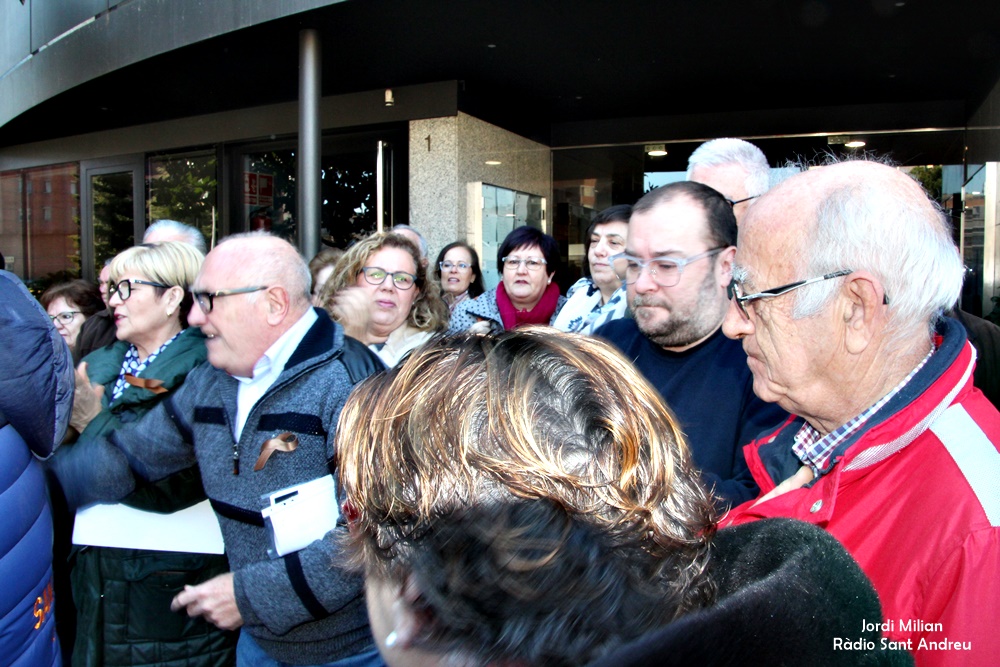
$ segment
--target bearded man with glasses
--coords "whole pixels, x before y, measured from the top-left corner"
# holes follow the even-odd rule
[[[729,303],[727,295],[736,236],[736,224],[732,208],[719,192],[697,182],[678,182],[655,189],[634,204],[624,253],[612,257],[612,266],[626,285],[631,318],[612,321],[594,332],[616,344],[657,389],[678,417],[704,482],[714,491],[720,511],[756,496],[757,490],[740,449],[767,427],[776,427],[788,414],[762,401],[754,394],[744,351],[721,333],[721,325]]]
[[[734,266],[734,298],[722,326],[727,336],[743,342],[757,395],[784,407],[797,416],[747,448],[748,463],[764,495],[734,510],[726,523],[741,523],[767,517],[795,517],[825,528],[843,543],[875,585],[883,604],[885,637],[914,653],[917,665],[995,665],[1000,643],[995,627],[1000,604],[1000,414],[972,383],[976,354],[959,322],[940,315],[954,305],[961,292],[964,268],[946,217],[915,181],[901,171],[876,162],[856,161],[829,165],[795,175],[759,199],[741,226]]]

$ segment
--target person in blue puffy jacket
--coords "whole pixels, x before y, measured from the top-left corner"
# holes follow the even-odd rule
[[[4,517],[0,527],[0,642],[0,665],[31,667],[61,664],[59,643],[56,636],[52,587],[52,522],[42,470],[37,460],[48,457],[63,437],[71,414],[73,395],[73,370],[69,349],[51,324],[45,312],[15,275],[0,270],[0,442],[0,516]]]

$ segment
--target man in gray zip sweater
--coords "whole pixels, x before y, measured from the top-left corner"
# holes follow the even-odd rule
[[[219,521],[232,571],[186,589],[173,600],[173,611],[203,617],[224,629],[242,628],[237,653],[239,665],[381,665],[371,638],[360,579],[339,569],[335,530],[301,550],[276,558],[268,556],[270,540],[261,515],[271,493],[328,475],[335,465],[334,436],[342,404],[357,381],[381,368],[380,362],[320,311],[310,308],[310,274],[305,263],[291,244],[270,235],[246,234],[227,238],[208,255],[192,291],[196,302],[188,319],[207,335],[208,363],[192,370],[182,388],[134,425],[115,432],[88,451],[60,462],[56,471],[71,506],[122,498],[139,485],[196,465]]]

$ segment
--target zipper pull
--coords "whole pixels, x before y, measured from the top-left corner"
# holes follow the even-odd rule
[[[233,475],[238,477],[239,473],[239,456],[238,443],[234,442],[233,451]]]

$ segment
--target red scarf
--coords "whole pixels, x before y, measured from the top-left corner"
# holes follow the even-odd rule
[[[557,285],[550,283],[537,304],[531,310],[518,310],[511,302],[501,281],[496,290],[496,299],[502,322],[506,331],[527,324],[549,324],[558,304],[560,293]]]

